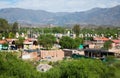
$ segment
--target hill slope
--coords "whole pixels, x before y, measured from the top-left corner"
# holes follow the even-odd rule
[[[114,25],[119,26],[120,24],[120,6],[115,6],[117,7],[107,8],[94,8],[90,10],[82,12],[74,12],[70,13],[66,12],[60,12],[54,13],[41,10],[31,10],[27,9],[13,8],[9,8],[1,9],[0,12],[0,18],[4,18],[8,20],[9,22],[13,22],[17,21],[21,23],[40,24],[53,24],[57,25],[74,24],[89,24],[106,25]]]

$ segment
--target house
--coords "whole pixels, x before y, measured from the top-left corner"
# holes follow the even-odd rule
[[[95,46],[94,48],[102,48],[104,43],[109,40],[108,38],[104,37],[95,37],[94,36],[93,41],[92,43],[96,45]]]
[[[37,39],[31,38],[29,38],[23,41],[25,42],[23,42],[24,46],[23,50],[24,50],[21,56],[23,60],[24,59],[27,60],[25,59],[29,60],[27,59],[32,60],[38,61],[39,59],[40,61],[40,51],[39,46],[37,42]]]
[[[92,39],[98,43],[105,43],[103,42],[110,40],[108,38],[104,37],[95,37]]]
[[[28,60],[36,60],[37,61],[41,59],[41,60],[54,61],[62,60],[64,57],[64,52],[61,50],[44,50],[34,49],[30,49],[28,50],[24,50],[21,56],[23,58],[21,59]]]
[[[120,49],[120,40],[112,40],[113,44],[112,42],[112,47],[118,49]]]
[[[7,45],[3,45],[7,43],[7,41],[5,40],[0,40],[0,50],[7,50],[8,48],[8,46]]]
[[[31,38],[27,38],[29,39],[24,40],[23,45],[24,43],[24,49],[26,50],[30,49],[34,49],[34,46],[39,44],[37,44],[37,39]]]
[[[19,39],[14,39],[6,38],[8,39],[4,39],[10,44],[12,44],[13,41],[17,41]]]
[[[9,45],[9,49],[13,50],[17,50],[17,45],[16,47],[15,42],[19,39],[13,39],[7,38],[6,41],[7,41]]]
[[[64,56],[67,57],[71,57],[74,51],[71,49],[63,49],[64,53]]]
[[[95,58],[100,58],[100,59],[104,57],[111,56],[115,56],[115,52],[105,51],[107,50],[95,49],[88,49],[84,50],[84,53],[86,57]]]
[[[112,48],[108,50],[111,51],[115,52],[115,55],[118,57],[120,57],[120,40],[112,40],[113,44],[112,42]]]
[[[39,61],[40,59],[40,54],[39,56],[40,52],[39,50],[24,50],[21,55],[21,58],[25,60],[32,60]]]

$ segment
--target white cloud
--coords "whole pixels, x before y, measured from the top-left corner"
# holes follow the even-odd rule
[[[65,11],[63,12],[70,11],[82,11],[90,9],[96,7],[100,7],[104,8],[108,7],[112,7],[120,4],[120,0],[3,0],[1,1],[0,2],[0,8],[13,7],[24,8],[28,9],[45,10],[55,12],[61,12]]]

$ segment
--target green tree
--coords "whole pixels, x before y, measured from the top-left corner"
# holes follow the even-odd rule
[[[15,42],[15,46],[16,44],[18,48],[23,48],[23,43],[25,39],[26,38],[20,37],[19,37],[17,41]]]
[[[112,48],[112,42],[113,41],[109,40],[105,42],[103,48],[108,50],[108,49]]]
[[[9,30],[9,25],[7,20],[0,18],[0,32],[6,32],[6,34]]]
[[[52,32],[51,28],[43,28],[42,31],[42,33],[51,33]]]
[[[0,55],[0,78],[41,78],[41,74],[35,70],[33,66],[30,64],[28,63],[30,62],[25,61],[27,62],[20,60],[22,59],[17,58],[16,54],[15,53],[11,53],[10,51],[10,53],[6,52],[1,52]]]
[[[8,38],[9,36],[10,35],[6,32],[2,32],[2,37]]]
[[[52,30],[53,33],[64,33],[65,31],[66,30],[62,27],[53,27]]]
[[[69,36],[65,36],[61,38],[59,43],[63,49],[64,48],[73,49],[78,47],[78,46],[73,38],[67,37]]]
[[[76,37],[75,40],[75,42],[79,44],[83,44],[84,43],[84,39],[82,38]]]
[[[16,22],[13,23],[12,32],[14,33],[18,32],[18,23]]]
[[[15,34],[11,32],[10,32],[8,37],[11,38],[15,38]]]
[[[75,24],[72,30],[73,30],[73,31],[76,35],[78,37],[80,33],[80,25],[76,24],[76,26]]]
[[[77,60],[73,60],[63,61],[58,65],[55,67],[55,70],[53,69],[47,72],[52,72],[53,70],[56,71],[54,70],[58,71],[56,73],[56,78],[111,78],[111,74],[110,76],[111,73],[109,71],[110,67],[111,69],[113,68],[106,65],[101,61],[99,60],[85,59],[79,59]],[[113,75],[112,77],[114,78],[114,73],[115,75],[114,71],[115,71],[114,69],[112,73]],[[51,75],[50,77],[52,77]],[[53,76],[54,78],[54,75]]]
[[[38,37],[38,41],[40,45],[41,45],[45,48],[47,49],[51,49],[56,41],[56,39],[53,35],[49,34],[45,34],[47,35],[41,35]]]

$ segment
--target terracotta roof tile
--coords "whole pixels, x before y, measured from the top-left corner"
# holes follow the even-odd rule
[[[7,42],[7,41],[4,40],[0,40],[0,44],[3,44]]]
[[[96,40],[108,41],[109,39],[105,37],[97,37],[93,39]]]
[[[111,40],[115,43],[120,43],[120,40]]]

